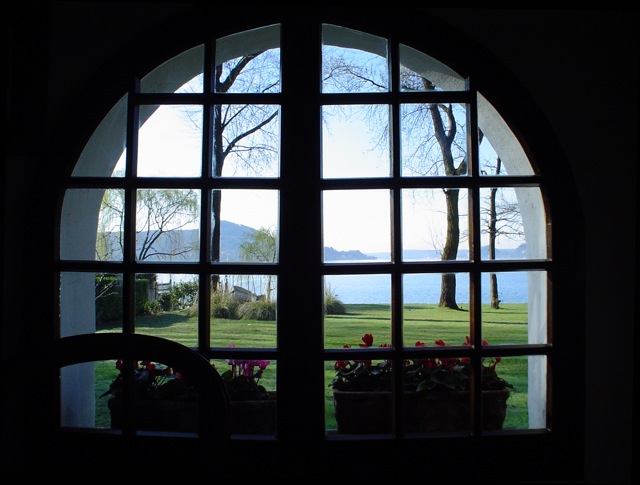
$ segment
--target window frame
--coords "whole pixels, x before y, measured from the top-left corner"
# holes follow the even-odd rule
[[[330,264],[321,264],[321,244],[305,250],[305,257],[316,262],[304,271],[300,270],[293,256],[293,228],[300,229],[292,222],[301,218],[300,205],[291,208],[289,200],[303,196],[307,211],[319,214],[321,209],[319,197],[313,197],[322,191],[351,184],[352,182],[320,180],[309,175],[309,171],[303,170],[293,162],[300,147],[305,146],[309,151],[320,152],[319,140],[313,140],[309,133],[319,133],[320,122],[318,113],[314,114],[310,107],[302,107],[295,100],[302,95],[305,100],[309,95],[309,91],[304,91],[298,86],[291,91],[277,95],[270,95],[274,103],[280,103],[282,107],[282,121],[283,131],[288,130],[301,136],[293,143],[283,143],[282,152],[282,178],[302,180],[301,184],[313,187],[312,194],[301,194],[297,187],[278,181],[263,182],[270,187],[281,191],[281,261],[272,268],[278,279],[280,299],[278,317],[283,329],[278,332],[278,348],[273,350],[257,350],[249,354],[277,360],[281,374],[278,378],[278,392],[285,396],[291,396],[298,392],[304,392],[311,396],[319,396],[318,390],[309,385],[299,389],[293,384],[297,375],[291,370],[301,354],[299,337],[294,337],[294,330],[301,301],[316,314],[305,330],[302,340],[310,338],[315,342],[321,342],[322,322],[321,297],[314,301],[300,294],[301,290],[296,288],[295,282],[302,276],[312,282],[310,292],[317,290],[318,295],[322,294],[321,275],[347,271],[370,271],[362,266],[341,265],[338,269]],[[92,178],[76,177],[69,180],[65,188],[76,186],[103,188],[108,181],[109,187],[120,187],[130,191],[138,187],[169,188],[203,188],[198,182],[191,179],[140,179],[132,185],[128,176],[121,181],[103,180]],[[288,24],[283,30],[282,61],[283,65],[283,86],[287,83],[288,79],[285,65],[301,51],[312,46],[310,42],[300,42],[299,35],[318,25],[310,21]],[[548,255],[547,261],[533,261],[526,263],[497,262],[485,263],[482,267],[501,269],[543,269],[549,272],[549,280],[553,279],[555,266],[552,239],[549,234]],[[278,439],[288,440],[296,436],[300,437],[300,424],[306,423],[309,419],[316,420],[325,412],[318,406],[302,414],[298,414],[298,421],[284,424]],[[110,263],[59,261],[60,271],[73,270],[103,270],[110,271],[118,268],[118,273],[122,266]],[[139,103],[156,104],[175,99],[173,94],[145,94],[136,92],[138,88],[134,86],[129,93],[129,106]],[[528,177],[499,177],[500,186],[527,186],[532,185],[548,189],[547,180],[540,175]],[[210,331],[203,331],[207,325],[201,321],[200,325],[198,350],[209,358],[223,358],[228,355],[226,349],[211,349],[207,342]],[[235,181],[210,179],[205,188],[255,188],[254,180],[239,180]],[[193,272],[194,265],[201,276],[212,273],[210,263],[202,260],[196,265],[171,263],[172,272]],[[397,275],[419,269],[414,263],[391,262],[389,271],[394,275],[395,288],[400,288],[401,282]],[[491,178],[467,177],[464,185],[469,185],[472,200],[478,198],[479,188],[493,186]],[[338,355],[329,350],[325,350],[315,344],[304,350],[305,354],[311,354],[315,362],[329,360]],[[265,265],[248,266],[225,263],[218,263],[225,274],[236,271],[247,272],[264,272]],[[133,331],[133,321],[134,303],[131,298],[125,298],[125,323],[124,331]],[[303,240],[321,241],[321,228],[311,224],[302,231]],[[528,346],[524,352],[544,354],[553,359],[556,353],[552,345]],[[179,95],[182,103],[185,98],[195,103],[200,99],[223,99],[230,95],[210,93],[201,95]],[[303,426],[301,438],[317,442],[319,430],[318,426]],[[290,416],[297,410],[284,399],[279,404],[279,417]],[[555,313],[552,301],[552,288],[549,288],[548,295],[549,318],[547,327],[551,344],[552,317]],[[164,264],[148,264],[144,265],[145,272],[164,272],[168,267]],[[474,257],[472,262],[454,263],[464,272],[468,267],[472,274],[479,258]],[[499,347],[499,355],[521,355],[522,349]],[[200,298],[199,315],[208,315],[208,298]],[[124,263],[124,274],[136,275],[136,263]],[[394,330],[401,333],[402,318],[395,311],[394,316]],[[353,187],[379,186],[380,181],[368,180],[361,183],[356,183]],[[334,99],[337,103],[342,95],[316,95],[315,99]],[[315,381],[320,375],[320,369],[311,369],[308,381]],[[492,354],[496,349],[479,347],[477,355]],[[125,295],[133,285],[133,279],[124,277]],[[436,93],[421,93],[414,98],[427,99],[435,99],[430,95]],[[311,124],[307,123],[304,130],[298,123],[299,119],[314,120]],[[295,39],[297,45],[289,51],[286,39]],[[202,197],[202,213],[207,214],[207,197]],[[393,350],[394,358],[401,359],[402,349]],[[480,316],[476,310],[474,329],[480,325]],[[127,210],[131,211],[135,208],[131,198],[128,198]],[[479,256],[479,244],[473,244],[474,256]],[[131,115],[130,124],[135,122],[135,108],[131,107]],[[201,285],[201,294],[208,294],[207,283]],[[395,98],[396,92],[388,95],[376,96],[376,100],[386,97]],[[319,57],[310,56],[309,63],[319,62]],[[473,285],[475,298],[480,298],[477,293],[479,285]],[[375,272],[386,267],[378,263],[375,267]],[[128,146],[133,146],[134,139],[130,137],[127,141]],[[397,216],[394,222],[394,230],[399,230]],[[546,205],[548,202],[546,191],[542,189]],[[448,181],[433,181],[437,184],[441,183],[446,186]],[[549,218],[551,217],[550,207],[545,207]],[[389,104],[397,106],[398,101],[393,100]],[[540,430],[540,434],[545,435],[549,430]],[[129,242],[129,251],[136,245]],[[319,167],[320,160],[311,161]],[[442,270],[450,266],[443,262]],[[295,116],[291,116],[289,110],[295,111]],[[132,170],[133,164],[128,164],[128,170]],[[461,181],[455,179],[455,185],[459,185]],[[474,168],[477,172],[477,164],[471,164]],[[210,194],[210,190],[206,190],[202,193]],[[248,94],[247,101],[253,97]],[[288,294],[283,288],[291,290]],[[260,103],[265,104],[261,96]],[[433,265],[434,271],[439,265]],[[203,222],[203,229],[208,224]],[[206,60],[212,56],[207,54]],[[314,84],[306,84],[307,88]],[[479,337],[473,336],[477,342]],[[134,230],[129,233],[136,235]],[[371,27],[364,30],[371,31]],[[468,92],[475,93],[475,89]],[[395,247],[396,254],[399,247]]]

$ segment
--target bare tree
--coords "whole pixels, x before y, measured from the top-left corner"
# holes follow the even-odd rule
[[[407,142],[403,147],[403,167],[417,175],[427,176],[432,175],[458,176],[465,175],[468,169],[466,146],[466,135],[459,119],[465,120],[466,115],[462,107],[450,104],[418,103],[403,106],[401,112],[403,140]],[[336,90],[344,92],[357,91],[379,91],[386,90],[386,86],[378,71],[372,71],[367,64],[360,64],[351,56],[343,56],[338,53],[325,64],[324,83],[332,82]],[[443,189],[446,206],[446,237],[440,254],[442,260],[453,260],[457,258],[461,235],[459,206],[460,192],[457,188]],[[429,79],[405,68],[401,68],[400,78],[402,91],[433,91],[437,87]],[[444,273],[441,278],[441,290],[439,306],[455,309],[459,308],[456,301],[456,276],[452,273]],[[385,142],[389,132],[388,117],[377,119],[380,129],[380,140]],[[366,106],[361,109],[367,110]]]
[[[213,106],[213,145],[212,176],[217,177],[229,175],[277,176],[278,140],[276,121],[278,116],[278,107],[270,105],[228,104]],[[217,92],[226,93],[259,93],[278,92],[280,83],[279,72],[279,55],[277,49],[249,54],[218,65],[215,70],[215,83]],[[212,224],[211,257],[212,261],[220,261],[220,239],[222,190],[214,190],[212,194]],[[219,275],[212,275],[212,287],[215,292],[219,285]]]
[[[170,260],[178,258],[187,258],[197,247],[197,243],[183,240],[183,230],[197,224],[199,203],[197,191],[189,189],[142,189],[137,192],[136,223],[136,260],[141,261],[150,259],[163,260]],[[116,259],[123,254],[124,191],[120,190],[106,190],[101,204],[98,238],[96,246],[97,258],[103,260]]]
[[[177,258],[188,258],[197,248],[197,242],[183,240],[183,230],[196,223],[199,215],[199,203],[197,191],[191,190],[168,189],[145,189],[137,191],[136,226],[136,260],[141,261],[150,259],[169,260]],[[106,189],[103,195],[99,217],[96,244],[96,260],[113,261],[121,260],[123,255],[124,201],[124,191],[119,189]],[[95,276],[95,299],[97,300],[120,294],[119,279],[101,272]]]
[[[240,246],[240,251],[243,261],[272,263],[276,261],[277,254],[276,235],[274,229],[260,228],[253,233],[247,236]],[[272,283],[272,275],[266,275],[266,284],[265,299],[267,302],[271,301]]]
[[[435,137],[441,151],[444,169],[447,176],[458,176],[467,174],[467,162],[465,158],[456,165],[452,151],[452,146],[456,136],[456,122],[452,106],[430,104],[428,108],[433,124]],[[446,239],[441,258],[443,260],[453,260],[457,259],[457,253],[460,240],[460,218],[458,206],[459,202],[459,189],[451,188],[444,189],[446,204],[447,222]],[[443,273],[441,277],[441,290],[439,306],[455,309],[459,308],[456,301],[456,276],[452,273]],[[424,85],[431,85],[427,80],[423,80]]]
[[[486,229],[482,230],[487,233],[489,237],[489,252],[488,256],[490,260],[496,259],[496,242],[499,236],[504,236],[510,238],[520,238],[524,233],[519,209],[517,203],[506,198],[500,188],[493,187],[489,190],[488,201],[488,207],[481,208],[481,215]],[[492,272],[489,276],[490,306],[496,309],[500,307],[497,275]],[[495,175],[501,174],[501,159],[497,156],[495,168]]]

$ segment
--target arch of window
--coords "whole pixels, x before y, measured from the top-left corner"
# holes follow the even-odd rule
[[[334,25],[323,25],[322,36],[309,41],[322,61],[321,44],[350,54],[354,48],[388,67],[386,83],[380,91],[337,92],[322,85],[319,72],[301,73],[287,67],[292,60],[279,24],[208,41],[172,58],[140,80],[110,111],[87,144],[71,176],[62,207],[60,239],[61,276],[60,295],[60,336],[96,332],[96,275],[115,274],[122,284],[121,327],[115,331],[145,332],[136,326],[136,279],[141,274],[193,275],[198,283],[197,340],[189,344],[217,363],[236,355],[226,340],[217,338],[211,312],[212,275],[272,277],[277,281],[277,315],[270,346],[242,348],[241,356],[272,360],[277,376],[278,405],[287,410],[300,409],[293,390],[298,385],[322,402],[309,413],[319,422],[324,422],[327,378],[336,360],[357,356],[358,348],[346,351],[327,344],[327,322],[323,307],[324,279],[362,275],[383,275],[388,279],[389,309],[387,337],[391,346],[372,353],[373,358],[401,362],[414,355],[413,343],[403,338],[410,325],[404,317],[408,307],[404,300],[411,275],[457,273],[468,288],[468,330],[473,346],[457,348],[458,354],[477,363],[486,356],[521,362],[526,371],[525,424],[514,425],[512,429],[547,429],[550,326],[547,297],[550,230],[541,179],[514,134],[488,100],[473,89],[473,79],[464,78],[437,60],[408,46]],[[226,262],[211,255],[211,239],[216,223],[210,218],[215,191],[267,191],[275,194],[278,252],[274,261]],[[213,176],[215,107],[239,105],[270,106],[278,110],[280,144],[276,169],[266,176],[251,174]],[[324,261],[322,253],[330,222],[322,219],[323,199],[341,193],[369,190],[387,194],[388,213],[382,216],[388,235],[388,257],[380,260],[352,263]],[[412,140],[403,140],[403,108],[430,103],[452,103],[464,112],[465,145],[460,149],[468,158],[468,173],[457,177],[403,172],[403,150]],[[467,240],[457,248],[469,254],[450,261],[416,261],[405,255],[402,241],[408,203],[401,194],[416,190],[440,192],[454,187],[464,192],[468,224]],[[353,106],[380,106],[388,121],[387,145],[388,173],[323,176],[330,168],[322,138],[323,109]],[[197,256],[176,261],[156,259],[142,260],[137,252],[136,200],[143,190],[193,190],[197,195]],[[199,108],[200,172],[167,176],[152,171],[143,177],[136,173],[142,130],[166,105]],[[483,334],[488,333],[481,304],[486,304],[481,289],[488,274],[521,273],[526,278],[527,328],[522,340],[482,346]],[[491,188],[508,190],[515,196],[527,251],[518,259],[496,260],[483,255],[482,199]],[[282,80],[269,92],[221,92],[214,83],[213,69],[241,56],[282,48]],[[94,369],[86,367],[63,379],[63,425],[94,427],[96,399],[78,403],[79,389],[94,389]],[[106,193],[119,194],[121,219],[116,227],[123,252],[99,257],[103,201]],[[480,133],[504,167],[501,174],[487,173],[482,162]],[[399,73],[408,72],[429,80],[435,88],[415,91],[403,90]],[[308,378],[299,383],[299,359],[305,359]],[[310,428],[333,437],[329,424]],[[308,415],[291,415],[292,424],[307,419]],[[302,133],[308,143],[288,141]],[[426,347],[421,355],[430,356],[434,349]],[[300,227],[303,216],[309,223],[307,228]],[[359,343],[344,335],[355,348]],[[472,431],[483,434],[480,424]],[[294,153],[303,146],[307,153]]]

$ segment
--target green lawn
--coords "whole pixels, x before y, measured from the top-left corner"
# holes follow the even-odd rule
[[[469,333],[469,309],[453,310],[443,309],[431,304],[404,306],[404,323],[405,345],[412,346],[419,340],[432,346],[434,340],[443,339],[447,344],[460,345]],[[374,346],[391,342],[390,309],[389,305],[346,304],[347,311],[345,315],[325,317],[325,344],[327,348],[342,348],[344,344],[358,345],[363,334],[370,333],[374,336]],[[276,340],[276,322],[212,319],[212,346],[225,346],[274,348]],[[527,343],[527,304],[505,304],[501,309],[482,308],[483,336],[491,344]],[[197,317],[184,311],[141,317],[136,322],[137,332],[166,338],[191,346],[197,346]],[[498,365],[499,375],[515,386],[509,399],[505,428],[528,428],[527,401],[527,357],[515,358],[504,358]],[[117,374],[114,361],[96,363],[96,397],[100,396]],[[326,410],[327,428],[331,430],[334,426],[332,394],[329,385],[334,373],[332,361],[325,364]],[[108,410],[106,406],[108,397],[97,399],[96,427],[109,427]],[[268,368],[262,381],[267,389],[274,389],[276,366],[273,362]],[[103,325],[98,331],[120,331],[119,325]],[[222,361],[214,363],[225,371],[226,363]]]

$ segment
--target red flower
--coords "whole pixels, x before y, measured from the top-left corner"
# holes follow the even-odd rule
[[[458,363],[458,359],[454,358],[442,358],[441,360],[442,366],[446,368],[450,368],[454,366]]]
[[[423,342],[419,341],[416,341],[415,346],[418,347],[427,346],[427,344]]]
[[[365,343],[363,344],[359,344],[360,347],[371,347],[373,343],[373,335],[371,334],[365,334],[364,336],[363,334],[362,341]]]

